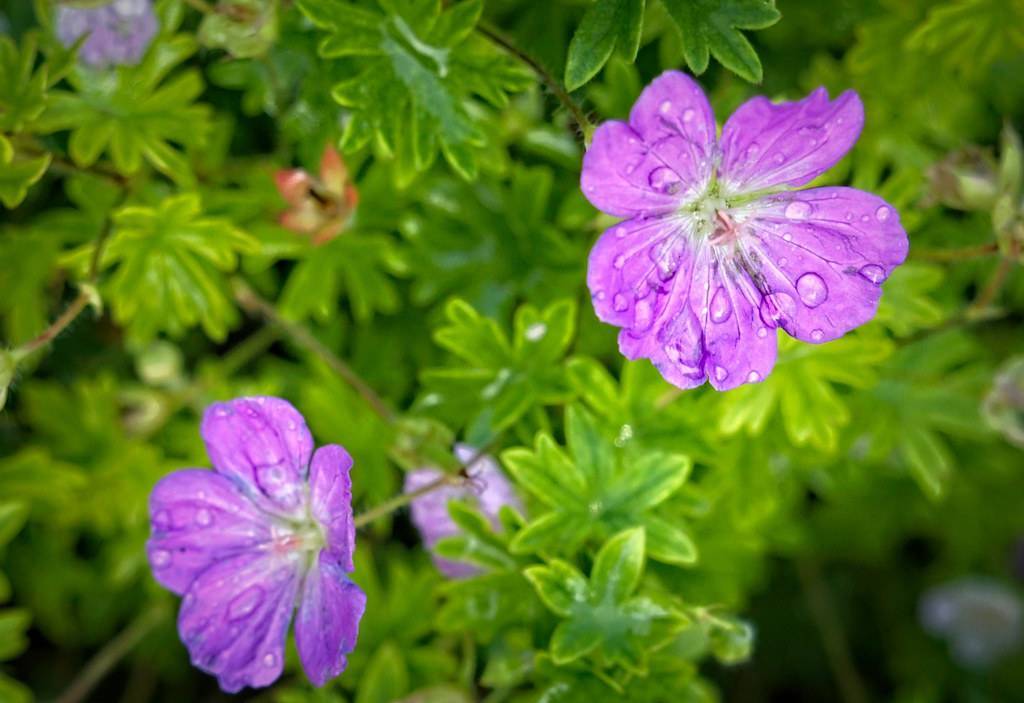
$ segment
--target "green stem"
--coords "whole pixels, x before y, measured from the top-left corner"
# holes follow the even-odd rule
[[[241,307],[251,314],[259,316],[282,329],[288,337],[297,344],[318,356],[353,388],[381,418],[390,423],[397,419],[395,414],[375,391],[345,362],[330,350],[305,327],[282,317],[274,306],[263,298],[242,279],[236,278],[233,282],[235,298]]]
[[[86,698],[95,686],[157,626],[165,618],[165,608],[161,606],[143,613],[124,630],[102,648],[86,665],[75,678],[67,689],[56,699],[56,703],[78,703]]]
[[[495,30],[480,23],[477,28],[482,35],[530,67],[567,110],[575,121],[585,146],[589,145],[595,127],[589,120],[580,106],[572,97],[567,90],[541,63],[519,48]]]
[[[986,314],[1004,287],[1020,253],[1021,245],[1015,240],[1011,240],[1009,251],[1005,252],[988,282],[977,298],[966,311],[965,316],[970,319]]]
[[[863,682],[857,670],[847,644],[841,621],[834,607],[826,584],[821,574],[817,562],[810,558],[797,558],[796,567],[808,607],[822,640],[827,660],[838,685],[841,698],[844,703],[866,703],[869,699]]]
[[[927,261],[940,262],[957,262],[966,259],[983,257],[998,253],[999,247],[998,242],[990,242],[985,244],[955,249],[937,250],[925,250],[913,252],[913,258]]]

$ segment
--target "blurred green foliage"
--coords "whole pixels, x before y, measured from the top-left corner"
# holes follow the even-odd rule
[[[438,544],[440,554],[481,567],[476,577],[447,582],[431,563],[402,510],[360,530],[354,577],[369,597],[358,644],[344,675],[321,691],[305,683],[292,650],[284,678],[255,700],[289,703],[800,700],[1012,701],[1024,691],[1024,659],[1019,651],[979,672],[959,665],[918,620],[918,602],[929,587],[967,575],[988,575],[1021,596],[1024,487],[1021,407],[980,412],[997,374],[1024,346],[1024,207],[1020,132],[1024,125],[1024,3],[1019,0],[698,0],[280,0],[158,1],[161,30],[138,66],[89,70],[54,38],[52,3],[3,0],[0,11],[0,701],[52,700],[122,633],[150,621],[91,692],[93,701],[219,700],[214,681],[190,668],[170,616],[176,600],[153,583],[144,557],[147,494],[159,477],[176,468],[208,465],[196,426],[206,403],[243,394],[276,394],[295,402],[319,441],[343,443],[355,457],[354,494],[357,513],[382,504],[401,489],[403,471],[428,462],[451,468],[450,442],[464,440],[497,456],[524,499],[524,514],[507,507],[496,525],[464,503],[449,506],[461,533]],[[897,207],[911,239],[910,260],[887,281],[877,319],[835,342],[817,347],[782,338],[778,365],[767,381],[725,393],[673,389],[647,362],[623,362],[612,329],[595,320],[584,284],[587,251],[610,220],[591,209],[577,189],[585,126],[563,104],[568,97],[592,123],[624,116],[645,83],[667,68],[690,69],[707,90],[720,121],[752,94],[794,100],[815,86],[858,90],[866,105],[865,132],[850,156],[819,181],[872,189]],[[338,146],[359,193],[359,207],[344,233],[320,246],[281,226],[274,172],[299,166],[314,175],[324,146]],[[383,397],[391,417],[382,417],[337,369],[340,358]],[[237,296],[243,280],[285,324],[274,326]],[[995,403],[1014,403],[1005,382]]]

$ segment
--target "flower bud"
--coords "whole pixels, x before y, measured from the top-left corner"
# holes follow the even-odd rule
[[[931,202],[937,202],[951,208],[967,211],[986,211],[993,208],[999,195],[997,180],[996,166],[990,155],[978,148],[972,146],[955,151],[929,169],[928,176],[930,183],[927,200]]]
[[[994,379],[992,388],[987,395],[982,406],[982,412],[989,425],[1002,434],[1007,441],[1019,447],[1024,447],[1024,356],[1018,356],[1011,359],[999,370]]]

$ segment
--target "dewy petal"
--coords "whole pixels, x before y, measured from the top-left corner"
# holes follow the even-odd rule
[[[596,129],[591,145],[584,157],[581,178],[581,187],[586,197],[600,210],[621,217],[670,212],[704,192],[711,177],[715,150],[715,122],[710,106],[697,83],[680,72],[669,71],[654,80],[643,92],[631,112],[629,124],[610,120]]]
[[[646,219],[636,218],[622,222],[606,231],[591,250],[588,263],[587,281],[597,316],[603,321],[640,334],[649,330],[665,306],[667,292],[689,253],[691,233],[694,223],[692,219],[682,216]]]
[[[742,241],[752,265],[759,273],[759,289],[766,294],[761,306],[761,318],[768,324],[779,324],[792,336],[808,342],[823,342],[837,338],[874,317],[881,293],[881,284],[905,258],[908,250],[908,240],[895,208],[873,194],[846,187],[827,187],[767,196],[734,212],[743,232]]]
[[[366,596],[358,586],[347,578],[345,572],[333,557],[322,551],[306,577],[296,619],[295,631],[296,645],[303,668],[311,682],[317,686],[322,686],[329,680],[341,674],[347,664],[346,655],[354,649],[357,640],[359,623],[366,607]]]
[[[223,691],[234,693],[246,686],[257,687],[270,685],[280,676],[283,666],[285,641],[299,583],[299,562],[301,555],[297,553],[276,554],[254,551],[216,562],[197,577],[184,598],[178,619],[179,634],[189,651],[193,665],[216,676]]]
[[[235,479],[260,507],[270,512],[291,516],[299,515],[304,507],[304,483],[313,446],[313,440],[303,418],[290,403],[274,397],[250,397],[211,405],[204,415],[201,430],[213,466],[219,472]]]
[[[325,528],[327,535],[326,550],[344,570],[350,572],[354,569],[352,559],[355,546],[355,530],[353,521],[350,470],[353,464],[352,458],[344,448],[338,445],[327,445],[318,449],[313,456],[310,469],[311,510],[313,517]]]
[[[707,246],[703,259],[707,265],[697,267],[691,287],[690,305],[703,331],[703,369],[711,385],[719,391],[729,390],[745,383],[759,382],[765,379],[774,367],[777,353],[777,336],[773,327],[766,325],[760,315],[761,294],[747,272],[727,258],[715,260],[715,247]]]
[[[256,508],[231,479],[208,470],[191,469],[174,472],[160,480],[151,493],[149,504],[152,532],[146,548],[154,576],[158,582],[179,595],[184,593],[198,574],[215,561],[254,549],[271,540],[271,529],[266,514]]]
[[[693,280],[701,276],[694,271],[708,267],[709,247],[702,247],[695,254],[692,241],[683,236],[663,248],[666,254],[671,254],[676,270],[655,293],[637,301],[638,319],[645,323],[624,328],[620,333],[618,340],[621,353],[628,359],[648,358],[669,383],[685,389],[701,385],[705,381],[703,331],[690,303]]]
[[[730,117],[722,130],[719,180],[727,195],[753,192],[777,186],[798,186],[806,184],[836,164],[849,150],[858,138],[864,122],[863,106],[857,93],[851,90],[843,93],[835,100],[830,102],[825,88],[819,88],[801,101],[774,104],[760,95],[741,105]]]

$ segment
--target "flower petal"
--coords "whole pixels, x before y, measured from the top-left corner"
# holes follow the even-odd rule
[[[763,381],[774,367],[777,353],[777,336],[774,329],[765,324],[760,315],[761,294],[747,273],[731,260],[714,261],[714,247],[708,247],[710,264],[695,271],[690,304],[703,331],[703,368],[712,386],[720,391],[729,390],[743,384]]]
[[[664,253],[671,256],[677,269],[673,275],[657,292],[636,302],[638,313],[635,319],[642,321],[650,317],[650,323],[623,329],[618,338],[620,351],[628,359],[648,358],[667,381],[682,389],[695,388],[705,381],[704,362],[703,331],[690,305],[691,290],[696,269],[707,268],[709,247],[702,247],[695,255],[690,239],[680,238],[671,247],[664,248]]]
[[[722,161],[719,170],[719,179],[726,194],[748,193],[776,186],[798,186],[806,184],[836,164],[856,142],[864,122],[863,106],[857,93],[851,90],[843,93],[835,100],[830,102],[825,88],[819,88],[801,101],[774,104],[760,95],[741,105],[730,117],[723,128],[721,142]]]
[[[478,457],[478,450],[470,445],[460,443],[455,445],[454,453],[457,459],[466,466],[469,477],[468,488],[474,493],[482,514],[489,518],[495,529],[501,528],[498,516],[501,507],[508,505],[522,512],[523,508],[522,503],[514,488],[493,457],[487,454]],[[472,465],[467,465],[472,461]]]
[[[327,445],[318,449],[313,455],[310,470],[311,508],[313,516],[327,530],[327,550],[342,568],[349,572],[354,569],[352,559],[355,546],[355,530],[353,522],[350,470],[353,464],[352,458],[344,448],[338,445]]]
[[[681,72],[668,71],[656,79],[644,90],[631,111],[629,124],[616,121],[605,122],[596,130],[591,144],[584,157],[580,186],[586,197],[600,210],[621,217],[672,211],[705,191],[711,176],[715,144],[715,120],[709,104],[698,84]]]
[[[766,295],[761,306],[761,317],[767,323],[780,324],[792,337],[811,342],[829,341],[868,321],[874,316],[881,293],[880,285],[905,258],[908,250],[908,240],[895,209],[877,196],[851,188],[826,187],[765,197],[735,212],[744,232],[744,247],[748,249],[752,267],[758,270],[759,288]]]
[[[317,686],[322,686],[329,680],[341,674],[347,664],[346,654],[353,650],[357,640],[359,623],[366,607],[366,596],[358,586],[347,578],[345,571],[337,564],[333,556],[321,552],[317,562],[306,576],[295,625],[296,644],[302,666],[311,682]]]
[[[695,225],[691,219],[677,216],[648,219],[638,218],[625,221],[607,230],[596,243],[589,256],[587,280],[596,314],[603,321],[640,334],[650,329],[655,319],[664,307],[668,288],[688,254],[690,233]]]
[[[176,594],[183,594],[198,574],[215,561],[254,549],[271,539],[270,525],[265,514],[256,507],[229,478],[208,470],[190,469],[175,472],[158,481],[151,494],[149,504],[152,532],[146,549],[155,579]]]
[[[412,522],[419,532],[425,546],[429,549],[441,539],[459,534],[459,528],[452,520],[448,511],[448,501],[467,497],[464,488],[449,485],[426,493],[414,499],[410,507]],[[449,560],[432,553],[431,557],[439,571],[449,578],[455,579],[468,577],[479,573],[479,569],[472,565]],[[426,468],[407,472],[403,492],[411,493],[425,487],[444,475],[436,469]]]
[[[224,691],[234,693],[246,686],[257,687],[271,685],[280,675],[283,668],[285,641],[299,583],[299,552],[276,556],[258,552],[238,555],[215,563],[197,577],[184,598],[178,619],[179,634],[189,651],[193,665],[215,676]]]
[[[302,415],[287,401],[271,397],[250,397],[211,405],[204,415],[201,430],[211,461],[217,471],[238,481],[253,501],[263,509],[276,514],[298,515],[304,507],[304,482],[313,445],[313,441]]]

